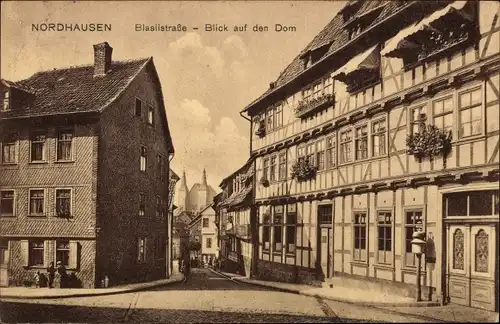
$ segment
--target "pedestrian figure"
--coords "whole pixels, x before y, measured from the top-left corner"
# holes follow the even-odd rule
[[[49,288],[53,288],[55,275],[56,271],[56,270],[54,266],[54,262],[51,262],[49,267],[47,268],[48,280],[48,286]]]
[[[189,259],[188,259],[183,262],[183,272],[184,278],[183,283],[187,283],[190,273],[191,267],[191,263],[190,265]]]
[[[60,288],[66,288],[67,278],[66,269],[62,263],[61,261],[57,261],[57,273],[59,274],[60,280]]]
[[[36,271],[38,272],[35,275],[35,284],[36,288],[39,288],[40,286],[40,275],[41,277],[40,271]]]

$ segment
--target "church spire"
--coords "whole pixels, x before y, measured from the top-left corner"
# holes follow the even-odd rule
[[[180,186],[183,187],[187,187],[186,175],[184,170],[183,169],[183,173]]]
[[[202,183],[202,185],[206,186],[207,185],[206,172],[205,167],[203,170]]]

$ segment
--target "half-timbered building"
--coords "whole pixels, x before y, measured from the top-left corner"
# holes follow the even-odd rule
[[[285,69],[265,93],[243,110],[252,120],[251,156],[255,161],[255,202],[258,206],[259,246],[257,275],[262,278],[297,282],[334,281],[336,277],[346,281],[363,280],[364,285],[379,286],[413,296],[417,273],[415,257],[410,244],[414,231],[425,231],[427,243],[421,278],[429,298],[494,310],[498,310],[499,136],[499,42],[500,36],[499,3],[486,1],[349,1],[331,21]]]

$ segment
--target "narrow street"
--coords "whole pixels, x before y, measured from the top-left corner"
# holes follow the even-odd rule
[[[124,322],[131,323],[259,323],[288,323],[313,322],[318,323],[341,322],[425,322],[427,318],[410,316],[387,310],[363,307],[294,294],[279,292],[237,283],[217,275],[206,269],[193,269],[191,280],[187,284],[179,283],[143,292],[81,298],[74,298],[35,300],[1,300],[0,305],[0,322],[5,323],[33,322],[110,323]]]

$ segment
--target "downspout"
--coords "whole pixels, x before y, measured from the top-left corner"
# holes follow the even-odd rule
[[[173,197],[174,193],[172,193],[171,207],[169,211],[167,216],[169,219],[167,223],[167,238],[168,242],[167,246],[168,256],[167,260],[168,262],[167,268],[168,276],[169,279],[172,276],[173,272],[173,260],[172,255],[173,255],[172,251],[173,243],[172,239],[173,225],[173,208],[174,204],[173,200],[174,196]],[[169,156],[169,162],[168,164],[169,174],[171,169],[170,164],[173,159],[175,155],[175,152],[172,152]],[[168,187],[170,190],[170,178],[167,180],[169,181],[167,189]],[[168,193],[169,196],[171,193],[169,192]],[[168,200],[167,203],[168,205]]]

